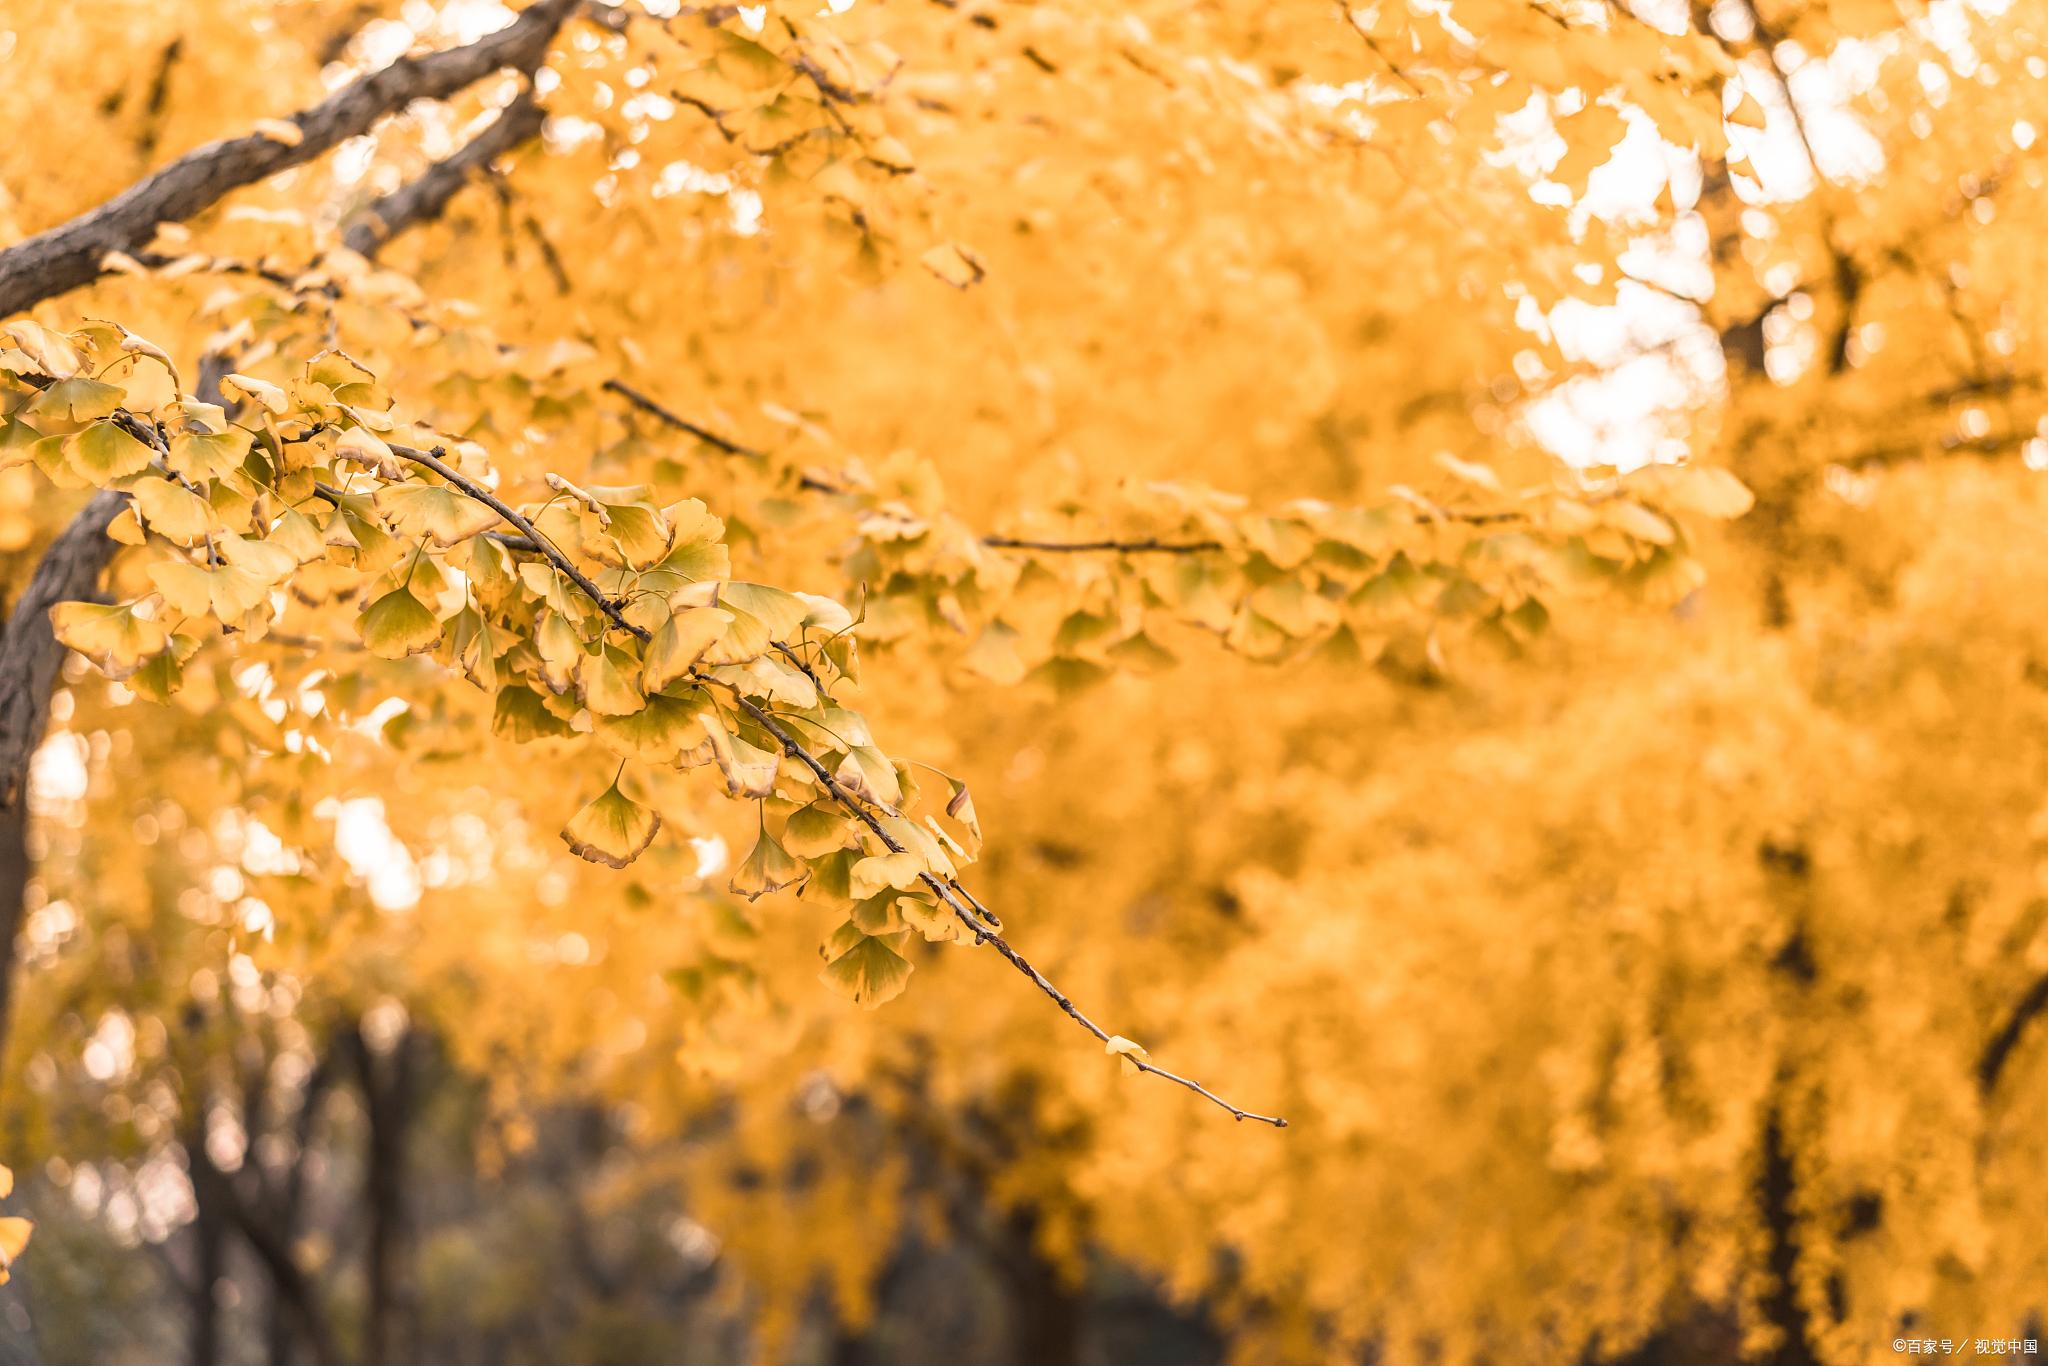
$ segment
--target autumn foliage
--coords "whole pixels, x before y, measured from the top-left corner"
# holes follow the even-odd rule
[[[1861,1361],[1944,1341],[1986,1356],[2045,1336],[2048,664],[2034,602],[2048,569],[2041,132],[2048,129],[2048,12],[2036,1],[1283,5],[867,0],[737,6],[495,0],[13,0],[0,33],[0,929],[6,942],[0,1168],[0,1360],[243,1362]]]

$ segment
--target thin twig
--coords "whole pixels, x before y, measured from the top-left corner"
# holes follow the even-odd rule
[[[671,426],[684,431],[712,446],[732,455],[758,457],[763,453],[718,434],[673,412],[655,400],[615,378],[606,379],[602,387],[624,398],[630,403]]]
[[[1191,554],[1222,550],[1220,541],[1169,542],[1154,538],[1127,541],[1110,539],[1090,541],[1060,542],[997,536],[983,537],[981,543],[990,548],[1023,550],[1054,553]]]
[[[974,934],[977,942],[989,944],[1059,1006],[1062,1011],[1106,1045],[1113,1037],[1085,1014],[1041,972],[961,900],[952,887],[928,871],[920,871],[919,880],[932,890]],[[740,708],[780,742],[788,756],[804,764],[842,807],[862,822],[893,853],[906,853],[906,849],[838,782],[831,772],[770,714],[735,689],[729,688]],[[1248,1119],[1278,1128],[1288,1127],[1283,1117],[1261,1115],[1241,1109],[1188,1078],[1126,1054],[1131,1066],[1196,1092],[1242,1121]]]

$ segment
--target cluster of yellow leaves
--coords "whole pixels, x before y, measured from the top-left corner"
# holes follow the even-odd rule
[[[826,979],[869,1006],[899,993],[910,967],[896,950],[911,929],[949,940],[957,928],[936,893],[980,842],[971,805],[958,783],[948,789],[944,824],[916,813],[920,787],[910,768],[877,749],[864,718],[833,700],[829,687],[858,668],[852,616],[833,599],[732,580],[722,523],[694,498],[659,505],[646,488],[581,487],[554,477],[553,496],[507,519],[488,502],[498,478],[472,443],[438,457],[404,443],[437,439],[397,420],[377,379],[343,352],[323,351],[275,382],[236,373],[222,383],[241,417],[185,394],[138,412],[124,387],[101,378],[141,349],[116,328],[60,333],[17,321],[0,356],[8,420],[0,444],[10,462],[31,462],[58,484],[118,488],[131,500],[115,537],[141,549],[154,593],[109,605],[65,604],[53,617],[60,639],[140,694],[164,701],[210,629],[258,641],[295,605],[357,604],[356,632],[369,654],[393,661],[428,652],[495,698],[497,731],[517,741],[584,735],[625,766],[713,767],[730,797],[763,803],[758,850],[734,879],[752,897],[797,883],[849,917],[826,942]],[[622,868],[646,850],[659,820],[614,781],[570,821],[563,837],[580,856]]]

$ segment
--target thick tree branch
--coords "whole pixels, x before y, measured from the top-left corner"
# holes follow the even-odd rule
[[[118,546],[104,532],[127,501],[123,494],[107,489],[96,494],[43,554],[0,639],[0,808],[12,807],[21,800],[30,760],[41,739],[54,682],[65,651],[56,640],[49,618],[50,609],[59,603],[91,598],[99,577]]]
[[[419,57],[405,57],[342,88],[322,102],[288,118],[300,136],[293,145],[259,133],[203,145],[87,213],[0,252],[0,316],[10,315],[99,278],[109,252],[133,252],[145,246],[161,222],[186,220],[232,191],[313,159],[417,99],[444,99],[497,70],[509,68],[530,72],[540,64],[553,37],[575,7],[576,0],[539,0],[507,27],[466,46]]]
[[[389,240],[417,225],[438,218],[452,198],[476,175],[487,170],[493,160],[538,135],[546,117],[528,89],[502,110],[490,124],[456,152],[434,164],[416,178],[374,202],[343,232],[344,245],[363,256],[374,257]]]
[[[2037,979],[2011,1010],[1981,1053],[1977,1068],[1980,1093],[1988,1098],[1994,1092],[2003,1073],[2029,1025],[2048,1008],[2048,975]]]

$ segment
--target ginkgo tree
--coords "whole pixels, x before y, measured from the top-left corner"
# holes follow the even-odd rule
[[[1973,396],[2011,393],[2025,324],[1958,325],[1977,364],[1930,405],[1884,341],[1996,295],[1966,272],[1921,271],[2018,170],[2025,86],[2030,14],[1891,14],[1471,3],[1437,9],[911,4],[612,7],[547,0],[481,24],[463,7],[194,6],[81,17],[53,5],[9,15],[12,62],[68,76],[0,94],[23,127],[45,100],[119,154],[87,166],[37,143],[6,169],[0,455],[16,608],[0,647],[0,783],[18,810],[53,706],[84,747],[80,840],[15,837],[43,860],[26,941],[46,990],[9,1046],[50,1082],[104,1019],[269,1011],[250,983],[270,974],[308,1020],[399,996],[505,1104],[595,1096],[670,1134],[737,1094],[748,1117],[695,1159],[694,1196],[787,1324],[820,1267],[856,1327],[895,1235],[874,1214],[949,1161],[1032,1218],[1034,1246],[1066,1269],[1096,1245],[1217,1306],[1247,1359],[1319,1359],[1370,1341],[1394,1357],[1500,1353],[1487,1325],[1566,1354],[1625,1350],[1658,1328],[1678,1285],[1804,1345],[1832,1274],[1795,1201],[1749,1210],[1747,1162],[1811,1189],[1794,1097],[1716,1053],[1697,1065],[1742,1102],[1675,1160],[1664,1127],[1594,1138],[1643,1091],[1657,986],[1617,991],[1608,1032],[1505,1002],[1596,999],[1603,953],[1580,944],[1578,976],[1514,957],[1570,919],[1523,839],[1547,802],[1604,820],[1603,790],[1675,791],[1675,761],[1619,721],[1583,769],[1571,746],[1524,739],[1592,692],[1658,734],[1703,684],[1683,622],[1758,582],[1774,613],[1722,655],[1792,733],[1820,725],[1760,666],[1840,528],[1827,503],[1894,445],[2016,449],[2030,430],[2014,410],[1996,437]],[[1704,341],[1718,368],[1669,417],[1700,459],[1568,468],[1528,436],[1583,388],[1616,387],[1569,344],[1572,311],[1656,291],[1685,327],[1617,363],[1653,366]],[[363,912],[334,809],[369,791],[424,858],[489,849],[405,923]],[[205,1032],[133,1063],[124,1141],[181,1148],[205,1210],[220,1193],[188,1121],[220,1112]],[[1831,167],[1798,72],[1827,51],[1880,72],[1828,107],[1839,123],[1899,138],[1884,178]],[[819,1066],[857,1088],[904,1166],[882,1168],[776,1105]],[[1758,840],[1735,784],[1696,844],[1658,851],[1738,899],[1754,896]],[[1203,1063],[1166,1076],[1286,1135],[1192,1125],[1169,1097],[1104,1091],[1167,1035]],[[191,935],[148,920],[56,949],[95,878],[155,901],[183,881]],[[742,1177],[772,1159],[818,1178],[816,1236],[747,1219]],[[1659,1243],[1643,1211],[1677,1172],[1682,1269],[1603,1282],[1575,1267]],[[329,1340],[297,1252],[244,1227],[310,1351]],[[1528,897],[1482,896],[1412,848],[1467,811],[1471,861]],[[1430,1056],[1502,1079],[1500,1108],[1477,1118],[1426,1077]],[[990,948],[1028,981],[1000,1005],[930,943]],[[1505,1236],[1446,1215],[1430,1195],[1466,1180],[1504,1191]],[[138,874],[100,829],[161,829],[174,809],[187,834]],[[1648,145],[1657,162],[1641,204],[1603,210],[1597,190]],[[1077,1019],[1122,1066],[1076,1074],[1055,1010]],[[1775,998],[1705,942],[1673,970],[1733,973],[1738,1008]],[[1396,1133],[1371,1097],[1389,1086],[1443,1142]],[[880,1006],[944,964],[867,1030],[846,1026],[831,993]],[[1459,1008],[1542,1055],[1464,1045]],[[1361,1218],[1392,1228],[1385,1255],[1334,1249]],[[1149,931],[1105,910],[1212,903]],[[1865,1336],[1918,1288],[1857,1296]],[[1785,151],[1805,146],[1811,184],[1771,197]],[[1816,771],[1854,771],[1854,744],[1798,747]],[[1377,771],[1355,736],[1392,734],[1407,767]],[[1419,887],[1456,912],[1440,933],[1414,928]],[[1479,1010],[1460,958],[1491,966],[1498,1000]],[[1499,761],[1492,786],[1443,777],[1441,764]],[[1984,239],[1989,278],[2017,288],[2002,239]],[[1642,1163],[1586,1194],[1609,1150]],[[280,1023],[261,1046],[297,1059],[307,1041]],[[130,26],[113,60],[86,60],[112,22]],[[563,987],[528,993],[540,943]],[[184,1088],[183,1127],[160,1117],[162,1087]],[[1963,203],[1904,188],[1965,177]],[[980,826],[996,774],[1013,809]],[[205,750],[203,785],[171,757]],[[1115,1002],[1115,1029],[1074,1003]]]

